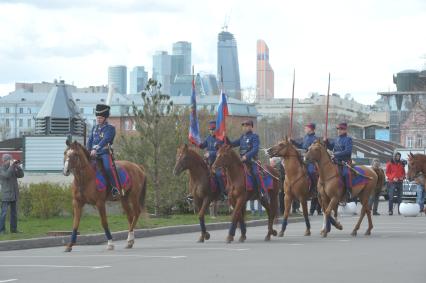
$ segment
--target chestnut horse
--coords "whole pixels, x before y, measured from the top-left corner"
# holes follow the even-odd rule
[[[246,225],[244,220],[246,209],[246,201],[257,199],[264,206],[268,216],[268,232],[265,238],[265,241],[270,241],[271,235],[275,236],[277,235],[277,231],[273,229],[273,223],[277,213],[279,185],[279,181],[273,178],[273,189],[270,193],[270,203],[267,203],[264,199],[259,197],[259,193],[254,190],[249,192],[246,187],[246,179],[244,166],[237,153],[232,148],[230,145],[223,145],[218,150],[216,159],[212,166],[212,170],[219,168],[225,169],[227,179],[228,199],[233,208],[230,230],[226,240],[229,243],[233,241],[238,222],[240,225],[241,235],[239,241],[243,243],[246,239]],[[268,165],[267,170],[275,176],[279,175],[273,167]]]
[[[408,168],[407,177],[409,181],[413,181],[415,179],[422,184],[425,191],[426,191],[426,155],[422,154],[412,154],[411,151],[408,157]],[[426,207],[424,210],[426,214]]]
[[[301,203],[306,226],[305,236],[311,236],[310,228],[311,228],[308,214],[307,201],[311,194],[309,190],[310,182],[306,167],[303,163],[301,156],[295,147],[287,138],[287,137],[280,142],[267,150],[267,152],[270,157],[282,157],[284,160],[285,175],[284,188],[285,198],[284,196],[285,208],[281,230],[278,236],[283,237],[286,229],[289,213],[294,199],[298,199]]]
[[[201,243],[210,239],[210,234],[207,232],[204,219],[206,211],[212,201],[219,199],[219,190],[212,192],[210,184],[211,173],[206,163],[198,153],[189,148],[187,144],[184,144],[177,149],[176,162],[173,172],[177,176],[187,169],[189,172],[189,190],[193,197],[195,209],[198,214],[201,231],[201,235],[197,241]]]
[[[325,144],[318,140],[310,146],[305,156],[306,159],[317,164],[319,174],[318,191],[320,195],[320,201],[324,211],[324,221],[321,233],[323,237],[327,237],[332,220],[330,217],[332,210],[335,210],[339,202],[345,200],[345,192],[340,184],[341,182],[337,165],[333,163],[330,156],[327,151]],[[364,170],[367,181],[366,183],[361,183],[352,187],[352,197],[358,197],[362,206],[360,217],[351,234],[352,236],[356,236],[365,215],[367,213],[368,223],[368,228],[364,235],[370,235],[373,228],[370,206],[368,204],[369,198],[375,190],[378,178],[376,174],[371,168],[364,166],[358,166]]]
[[[107,248],[111,251],[114,247],[110,231],[108,226],[105,203],[112,200],[112,196],[110,190],[98,191],[96,185],[96,172],[90,160],[90,154],[85,147],[75,141],[71,143],[67,141],[67,148],[64,153],[64,167],[63,172],[66,177],[71,173],[75,176],[71,186],[73,199],[73,229],[70,243],[66,247],[65,251],[70,252],[76,243],[78,230],[83,206],[86,204],[96,205],[101,218],[101,223],[105,232],[108,242]],[[127,216],[129,229],[126,248],[132,248],[134,243],[134,230],[141,212],[144,208],[147,181],[144,168],[140,165],[126,161],[116,161],[117,166],[123,168],[130,176],[131,183],[125,194],[119,198],[121,202],[123,209]]]

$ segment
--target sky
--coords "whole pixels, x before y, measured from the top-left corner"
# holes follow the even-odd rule
[[[14,90],[14,82],[30,82],[51,81],[61,78],[80,87],[91,85],[107,84],[107,69],[109,65],[124,64],[130,69],[138,65],[144,65],[152,75],[152,56],[157,49],[171,52],[173,42],[184,40],[192,43],[192,60],[196,71],[216,73],[217,49],[217,36],[226,20],[229,32],[233,33],[237,41],[240,67],[241,84],[243,88],[256,87],[256,41],[261,38],[268,44],[270,51],[270,63],[275,72],[275,97],[290,97],[294,68],[296,72],[295,97],[304,98],[311,92],[326,93],[328,73],[331,72],[331,93],[350,94],[358,101],[367,104],[373,103],[378,97],[376,92],[396,89],[392,81],[393,74],[406,69],[424,69],[426,60],[426,0],[297,0],[261,0],[213,0],[200,1],[144,0],[140,1],[122,0],[0,0],[0,96]]]

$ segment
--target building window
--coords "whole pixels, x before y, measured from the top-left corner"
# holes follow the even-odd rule
[[[31,113],[31,108],[27,108],[27,111],[30,115]]]
[[[19,119],[19,127],[21,127],[22,129],[23,125],[23,119]]]
[[[416,147],[417,148],[422,148],[423,147],[422,142],[422,136],[417,136]]]
[[[6,127],[10,127],[10,123],[9,119],[6,119],[5,123]],[[8,109],[8,108],[7,107],[7,109]]]
[[[32,121],[33,120],[29,119],[28,118],[27,123],[28,128],[30,128],[32,123]]]
[[[406,147],[408,148],[412,148],[413,146],[413,137],[409,136],[407,136],[406,139]]]
[[[23,108],[19,108],[19,113],[22,114],[23,114],[24,110],[23,112]]]
[[[9,108],[6,108],[6,114],[9,114],[10,112]]]

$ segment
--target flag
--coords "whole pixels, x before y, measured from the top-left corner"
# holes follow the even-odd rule
[[[218,107],[217,112],[216,128],[215,135],[218,139],[223,140],[225,140],[224,139],[226,135],[226,122],[225,124],[226,117],[229,113],[228,110],[227,99],[225,94],[222,90]]]
[[[192,84],[191,107],[190,116],[189,134],[188,138],[191,143],[197,145],[201,143],[200,133],[199,128],[199,124],[197,114],[196,100],[195,83],[194,79],[193,77]]]

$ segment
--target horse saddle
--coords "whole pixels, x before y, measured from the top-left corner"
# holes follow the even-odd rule
[[[213,174],[211,174],[209,178],[210,186],[210,188],[213,193],[216,193],[220,191],[219,184],[217,180],[216,179],[217,177]],[[224,171],[220,171],[220,175],[219,178],[221,178],[224,185],[224,190],[226,187],[227,182],[226,179],[226,175],[222,172]]]
[[[268,173],[264,172],[261,168],[257,168],[256,172],[258,172],[258,180],[260,180],[261,184],[260,183],[261,188],[264,192],[268,192],[272,190],[273,190],[273,178]],[[244,163],[244,167],[246,182],[246,190],[248,191],[252,191],[256,189],[255,187],[256,181],[254,180],[255,176],[253,176],[252,172],[249,167],[245,164]],[[256,163],[251,166],[255,166],[259,167]]]
[[[369,179],[365,177],[365,170],[358,166],[353,166],[352,169],[346,166],[342,166],[342,167],[339,173],[340,173],[340,180],[341,184],[346,186],[346,188],[351,188],[358,185],[363,185],[367,183],[368,183]]]
[[[94,162],[93,161],[92,165],[96,172],[96,185],[97,191],[101,192],[106,190],[109,182],[106,179],[106,177],[99,165]],[[127,190],[130,188],[131,182],[130,176],[127,171],[123,168],[117,166],[118,175],[117,177],[121,185],[121,189]]]

